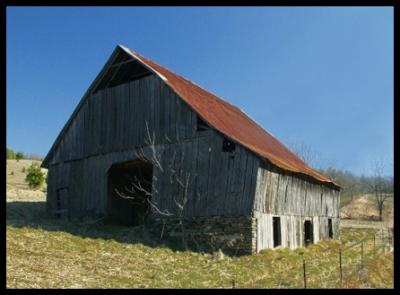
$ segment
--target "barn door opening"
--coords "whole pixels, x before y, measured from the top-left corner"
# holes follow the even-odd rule
[[[328,232],[329,238],[333,238],[333,230],[332,223],[332,219],[328,219]]]
[[[310,220],[306,220],[304,224],[304,234],[305,246],[307,246],[313,243],[313,225],[311,221]]]
[[[54,214],[56,218],[67,218],[68,216],[68,188],[64,187],[66,188],[61,188],[57,189],[56,194],[56,202],[55,207]]]
[[[123,225],[135,226],[145,224],[150,210],[149,201],[151,199],[152,185],[152,177],[153,169],[152,164],[146,161],[137,160],[114,164],[109,170],[108,175],[108,216],[107,220],[109,223]]]
[[[280,246],[281,244],[281,228],[280,217],[273,217],[273,244],[274,248]]]

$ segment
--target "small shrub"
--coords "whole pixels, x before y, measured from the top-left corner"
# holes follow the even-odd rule
[[[33,189],[39,188],[42,186],[45,180],[45,176],[40,167],[36,164],[33,164],[28,168],[27,173],[25,180],[28,184],[30,188],[35,188]]]
[[[15,159],[16,157],[16,156],[15,152],[11,149],[8,149],[7,147],[6,152],[6,158],[9,159]]]
[[[15,157],[17,161],[21,159],[24,159],[24,154],[21,152],[17,152],[15,155]]]
[[[24,166],[21,171],[23,173],[27,172],[26,171],[26,168]]]

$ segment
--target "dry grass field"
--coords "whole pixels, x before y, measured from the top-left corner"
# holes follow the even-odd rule
[[[6,280],[7,288],[232,288],[233,279],[237,288],[304,288],[303,265],[303,256],[306,263],[307,288],[393,288],[393,253],[390,247],[383,248],[379,246],[379,239],[376,240],[375,250],[377,255],[373,255],[373,245],[371,241],[364,244],[365,257],[364,268],[360,271],[359,246],[343,251],[343,281],[340,282],[338,255],[339,246],[346,247],[366,237],[372,237],[378,229],[342,229],[342,241],[329,240],[294,251],[288,249],[266,250],[256,255],[232,257],[215,253],[211,254],[177,250],[157,243],[157,237],[150,236],[143,227],[128,227],[93,224],[86,222],[75,223],[58,221],[48,218],[45,213],[45,194],[43,190],[29,191],[16,175],[17,170],[16,165],[8,164],[7,169],[15,169],[14,175],[9,175],[7,170],[7,219],[6,241],[7,273]]]
[[[355,196],[354,200],[348,204],[341,208],[341,218],[344,219],[366,220],[369,221],[377,221],[379,218],[379,212],[376,206],[376,200],[374,195],[370,194],[361,195]],[[393,220],[393,206],[394,201],[393,194],[387,194],[388,198],[386,200],[384,204],[384,209],[383,213],[384,221],[389,225]]]

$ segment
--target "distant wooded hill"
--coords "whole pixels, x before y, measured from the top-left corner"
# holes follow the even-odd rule
[[[363,194],[375,194],[378,189],[379,193],[383,193],[390,194],[394,192],[394,181],[393,177],[379,175],[375,176],[363,176],[365,175],[358,176],[348,171],[344,171],[333,168],[326,169],[318,169],[319,172],[329,177],[341,186],[342,186],[341,195],[341,205],[345,205],[353,199],[353,196]]]

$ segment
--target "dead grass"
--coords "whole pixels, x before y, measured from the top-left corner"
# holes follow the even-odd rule
[[[7,190],[11,188],[18,189],[29,190],[28,184],[25,182],[26,172],[29,166],[33,163],[40,165],[42,161],[24,159],[18,160],[14,160],[6,159],[6,176]],[[41,189],[41,191],[46,191],[46,183]],[[42,172],[47,173],[47,169],[42,168]]]
[[[45,211],[45,194],[41,192],[31,192],[11,184],[7,193],[7,208],[6,251],[7,265],[6,284],[7,288],[231,288],[233,279],[237,288],[303,288],[303,256],[307,267],[307,284],[309,288],[393,288],[393,252],[388,252],[366,262],[366,267],[362,275],[356,270],[359,260],[359,248],[346,251],[343,258],[345,277],[342,286],[339,281],[338,254],[339,241],[329,240],[304,248],[293,251],[287,249],[265,250],[256,255],[234,257],[174,250],[158,243],[157,238],[151,236],[141,227],[126,227],[84,223],[59,222],[47,218]],[[348,245],[372,234],[375,229],[342,229],[342,244]],[[372,250],[372,243],[364,245],[367,252]]]
[[[123,227],[65,223],[55,223],[45,219],[40,223],[11,220],[7,228],[7,288],[231,288],[233,278],[237,288],[303,288],[302,255],[307,262],[307,283],[309,288],[340,288],[338,269],[338,252],[339,241],[324,241],[306,248],[293,251],[288,249],[266,250],[259,254],[239,257],[225,256],[221,260],[210,254],[174,251],[167,247],[158,245],[138,227],[134,228]],[[352,275],[356,269],[359,250],[345,252],[344,262],[348,268],[348,277],[344,282],[343,287],[366,287],[393,288],[393,268],[389,266],[393,259],[392,254],[387,254],[381,259],[372,260],[367,266],[367,280],[368,284],[356,281],[357,275]],[[352,237],[354,241],[369,234],[364,232],[349,232],[342,237]],[[385,269],[381,273],[378,269]]]
[[[355,196],[353,201],[349,202],[348,204],[341,208],[341,218],[345,218],[363,220],[371,221],[379,219],[379,213],[376,204],[375,196],[371,194],[365,194],[361,195]],[[386,194],[389,196],[386,200],[384,204],[384,218],[393,220],[393,194]]]
[[[394,276],[393,278],[394,268],[393,253],[389,252],[378,256],[374,259],[368,263],[367,268],[366,275],[371,288],[387,288],[387,286],[393,286],[394,282]]]

